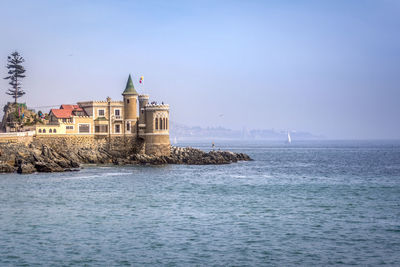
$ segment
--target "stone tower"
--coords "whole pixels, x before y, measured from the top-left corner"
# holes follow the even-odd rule
[[[122,92],[124,103],[124,118],[125,132],[129,134],[129,133],[136,134],[137,132],[137,100],[138,94],[135,89],[132,80],[131,75],[129,75],[126,87],[123,93]]]
[[[146,104],[145,109],[145,153],[151,155],[158,155],[156,156],[164,155],[169,156],[170,154],[169,125],[169,105],[150,104]]]
[[[146,126],[146,115],[145,108],[148,103],[149,99],[149,96],[147,95],[139,95],[138,100],[139,98],[139,121],[138,125],[139,129],[139,134],[140,136],[144,135]]]

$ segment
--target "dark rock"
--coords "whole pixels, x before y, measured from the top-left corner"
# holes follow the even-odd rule
[[[219,164],[227,164],[243,160],[251,160],[250,156],[240,153],[235,153],[227,151],[211,151],[207,153],[198,149],[191,148],[189,147],[187,148],[171,147],[171,156],[167,160],[168,163],[173,164],[189,164],[196,165]]]
[[[70,163],[71,168],[79,168],[80,166],[80,164],[78,162],[71,160]]]
[[[15,171],[15,168],[9,164],[7,163],[0,163],[0,173],[11,173]]]
[[[28,174],[32,173],[36,171],[35,167],[30,163],[21,163],[18,167],[17,172],[21,174]]]
[[[209,164],[227,164],[243,160],[247,161],[252,159],[247,155],[242,153],[235,153],[227,151],[213,151],[207,152],[189,147],[184,148],[176,147],[171,147],[171,152],[170,156],[155,156],[142,154],[128,153],[102,148],[95,149],[71,147],[59,147],[55,150],[47,145],[38,145],[30,144],[27,146],[19,143],[15,144],[0,144],[0,172],[14,172],[16,168],[18,173],[47,172],[58,172],[75,170],[80,167],[80,164],[88,163],[95,164],[108,164],[113,163],[117,165],[137,164],[148,165],[179,164],[204,165]]]
[[[36,162],[34,166],[37,171],[40,172],[62,172],[65,170],[54,162]]]

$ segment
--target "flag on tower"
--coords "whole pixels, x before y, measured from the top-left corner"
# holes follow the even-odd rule
[[[141,76],[139,82],[139,83],[143,83],[144,78],[145,77]]]

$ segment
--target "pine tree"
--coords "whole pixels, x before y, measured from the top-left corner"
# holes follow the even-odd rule
[[[11,96],[15,99],[15,104],[17,104],[17,99],[25,94],[25,93],[21,88],[21,79],[25,77],[24,72],[25,74],[25,71],[24,67],[20,64],[25,61],[22,56],[21,57],[17,51],[15,51],[15,52],[10,55],[12,56],[8,56],[7,61],[8,62],[6,67],[8,70],[8,76],[4,78],[10,80],[8,84],[12,86],[12,88],[7,90],[6,94]]]

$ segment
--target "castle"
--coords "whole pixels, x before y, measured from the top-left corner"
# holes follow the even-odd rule
[[[47,137],[90,136],[96,139],[104,139],[108,140],[117,139],[130,140],[134,143],[143,143],[143,152],[150,155],[169,155],[170,151],[169,128],[169,105],[163,104],[149,103],[149,95],[139,95],[135,89],[130,74],[125,89],[122,94],[124,101],[113,101],[109,97],[104,101],[93,101],[79,102],[75,105],[61,105],[59,109],[51,109],[48,124],[36,125],[36,136],[43,138]]]

